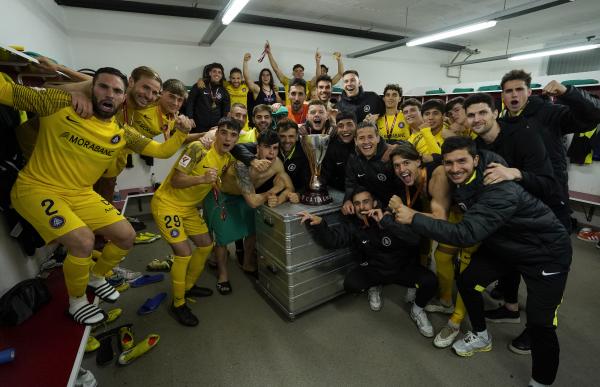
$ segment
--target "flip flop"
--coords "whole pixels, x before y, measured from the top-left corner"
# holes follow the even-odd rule
[[[164,274],[147,275],[147,274],[131,282],[130,285],[133,288],[139,287],[158,282],[162,281],[164,278]]]
[[[96,354],[96,361],[97,365],[102,366],[109,364],[114,358],[116,354],[113,347],[113,336],[111,335],[99,339],[100,344],[100,348],[98,350]]]
[[[226,295],[231,294],[232,290],[232,289],[231,285],[229,281],[224,281],[226,282],[217,282],[216,287],[216,288],[221,295]]]
[[[131,327],[125,326],[124,326],[119,329],[119,345],[121,349],[121,351],[125,351],[131,349],[134,345],[134,339]]]
[[[125,365],[129,364],[133,361],[153,348],[158,344],[160,337],[158,334],[149,334],[144,340],[139,343],[134,347],[122,353],[121,354],[118,359],[118,365]]]
[[[138,309],[137,314],[140,315],[146,315],[151,313],[155,311],[160,305],[167,295],[167,293],[163,292],[162,292],[151,298],[148,298],[144,304]]]

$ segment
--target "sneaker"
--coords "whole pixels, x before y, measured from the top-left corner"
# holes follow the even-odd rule
[[[405,303],[413,303],[416,297],[416,288],[407,288],[407,291],[404,299]]]
[[[531,355],[531,340],[527,330],[525,329],[518,337],[512,340],[508,345],[509,350],[516,354],[527,355]]]
[[[140,272],[133,271],[119,266],[115,266],[112,270],[117,274],[121,276],[126,280],[128,281],[132,281],[142,276],[142,273]]]
[[[490,334],[488,332],[488,338],[484,339],[483,337],[478,335],[474,332],[468,331],[465,335],[463,339],[455,342],[452,346],[456,354],[460,356],[467,357],[472,356],[476,352],[486,352],[491,351],[492,347],[492,339]]]
[[[454,311],[454,305],[451,304],[449,305],[444,304],[440,299],[434,299],[436,300],[431,300],[431,302],[425,306],[424,310],[430,313],[437,313],[452,314]]]
[[[486,321],[490,322],[499,323],[520,323],[520,311],[512,311],[508,310],[505,306],[501,306],[495,309],[485,311],[485,315]]]
[[[134,244],[144,244],[151,243],[161,238],[160,234],[156,234],[144,232],[143,233],[139,233],[137,234],[135,239]]]
[[[194,285],[194,286],[185,292],[185,296],[188,297],[207,297],[212,295],[214,293],[211,289]]]
[[[583,241],[590,242],[596,242],[600,241],[600,231],[593,231],[589,229],[583,229],[577,233],[577,238]]]
[[[379,311],[382,307],[381,293],[382,287],[380,286],[373,286],[375,287],[370,287],[368,290],[368,295],[369,303],[371,310],[375,311]]]
[[[411,307],[410,316],[411,318],[416,324],[420,333],[424,336],[430,338],[434,336],[433,328],[427,316],[426,311],[422,310],[418,313],[414,313]]]
[[[197,317],[192,313],[189,307],[185,304],[181,305],[180,307],[176,307],[171,304],[170,311],[174,318],[181,324],[187,326],[194,326],[198,325],[199,321]]]
[[[449,325],[445,325],[435,337],[433,343],[435,347],[440,348],[445,348],[451,345],[454,341],[458,335],[460,330]]]

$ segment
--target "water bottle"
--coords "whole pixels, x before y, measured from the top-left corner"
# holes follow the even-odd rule
[[[120,190],[119,190],[117,185],[115,185],[114,191],[113,202],[117,202],[121,201],[121,195]]]

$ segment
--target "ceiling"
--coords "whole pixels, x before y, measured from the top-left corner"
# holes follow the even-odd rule
[[[485,16],[501,10],[532,2],[521,0],[375,0],[318,0],[311,4],[297,0],[251,0],[242,12],[246,14],[281,19],[284,23],[289,20],[402,36],[415,36]],[[457,45],[447,47],[450,51],[462,46],[480,50],[483,56],[502,54],[507,52],[516,52],[539,48],[548,45],[585,41],[586,36],[600,35],[600,0],[577,0],[576,1],[526,15],[498,22],[497,27],[444,41]],[[136,0],[140,2],[173,6],[220,10],[228,0]],[[373,46],[382,44],[374,41]]]

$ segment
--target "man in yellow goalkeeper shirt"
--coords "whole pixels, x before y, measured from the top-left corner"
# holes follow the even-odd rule
[[[106,282],[104,275],[122,259],[133,246],[135,232],[127,220],[107,201],[93,191],[92,186],[114,161],[120,151],[125,147],[148,156],[167,158],[174,154],[185,139],[190,127],[178,130],[169,141],[161,144],[144,137],[128,126],[118,124],[113,117],[125,99],[126,77],[117,69],[107,67],[98,70],[92,82],[93,116],[88,119],[80,118],[72,107],[72,99],[69,93],[54,89],[40,90],[0,81],[0,103],[40,114],[40,131],[36,146],[28,163],[20,173],[11,193],[12,204],[21,215],[32,224],[46,242],[55,241],[64,245],[68,251],[63,267],[69,302],[69,313],[76,322],[87,325],[99,323],[107,318],[106,313],[96,306],[89,303],[85,293],[86,286],[90,287],[98,297],[107,302],[115,302],[119,296],[118,292]],[[104,248],[101,256],[90,272],[91,258],[95,232],[111,240]]]

